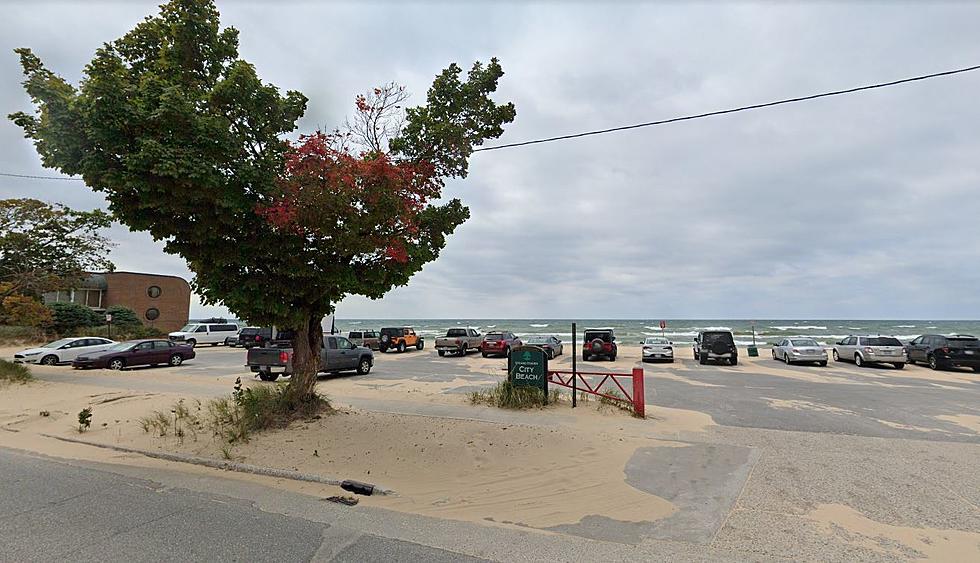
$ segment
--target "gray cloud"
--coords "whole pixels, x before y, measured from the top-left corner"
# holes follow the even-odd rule
[[[645,317],[978,318],[980,306],[976,216],[980,216],[976,93],[980,75],[964,76],[804,104],[580,140],[473,155],[470,178],[449,184],[446,197],[460,197],[471,209],[473,218],[457,231],[439,260],[381,301],[349,297],[338,310],[343,317]],[[405,83],[420,101],[433,75],[448,63],[500,57],[506,72],[498,97],[515,101],[519,116],[502,141],[514,141],[723,108],[972,64],[980,59],[973,27],[980,8],[965,4],[726,4],[722,6],[674,4],[344,4],[227,2],[219,4],[225,23],[241,30],[241,51],[265,79],[311,97],[302,130],[342,123],[355,93],[390,79]],[[12,47],[30,45],[56,70],[75,80],[99,43],[119,36],[156,7],[154,3],[26,3],[9,5],[0,29],[0,103],[4,113],[27,107]],[[120,268],[190,275],[181,259],[166,255],[148,236],[117,227],[112,234],[121,244],[112,254]],[[35,196],[86,208],[104,206],[102,198],[78,184],[9,180],[0,183],[0,196]],[[0,124],[0,165],[5,172],[47,173],[12,123]],[[195,305],[195,314],[218,312]]]

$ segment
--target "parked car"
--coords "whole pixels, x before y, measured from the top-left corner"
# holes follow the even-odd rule
[[[816,363],[824,367],[828,364],[828,355],[826,349],[815,340],[811,338],[801,337],[792,337],[780,340],[772,347],[772,356],[774,360],[782,360],[787,364],[791,364],[795,362],[807,362]]]
[[[27,349],[14,354],[14,363],[33,363],[45,365],[54,365],[70,362],[80,355],[102,352],[117,342],[105,338],[95,337],[74,337],[57,340],[36,348]]]
[[[342,336],[324,335],[323,346],[320,353],[319,372],[335,373],[343,371],[354,370],[361,375],[368,374],[373,366],[374,358],[373,352],[369,348],[357,346],[348,339]],[[275,381],[281,375],[292,375],[293,350],[287,342],[277,340],[264,347],[254,347],[248,350],[246,362],[251,372],[258,374],[263,381]]]
[[[481,344],[481,354],[485,358],[491,355],[498,355],[508,357],[512,348],[523,345],[522,340],[517,337],[514,333],[507,331],[489,332],[484,338]]]
[[[708,360],[723,361],[728,361],[730,365],[735,366],[738,362],[738,352],[733,333],[727,330],[698,331],[693,346],[694,357],[702,364],[706,364]]]
[[[190,346],[194,347],[199,344],[208,344],[216,346],[225,342],[227,337],[234,333],[239,333],[239,327],[237,324],[221,322],[220,323],[200,322],[186,324],[180,331],[170,332],[168,336],[171,341],[178,343],[185,343]]]
[[[549,359],[554,359],[555,357],[563,354],[563,342],[553,335],[529,335],[523,339],[523,345],[539,346],[544,349]]]
[[[407,348],[414,347],[418,350],[424,349],[424,338],[416,333],[412,327],[396,327],[394,328],[382,328],[380,332],[379,343],[379,351],[383,353],[391,349],[397,350],[400,353],[405,352]]]
[[[673,363],[674,358],[673,343],[666,338],[662,337],[646,337],[642,343],[642,361],[647,362],[657,360],[665,360]]]
[[[852,361],[859,367],[869,364],[878,363],[890,363],[897,369],[904,368],[907,358],[904,346],[897,338],[885,336],[849,336],[836,343],[833,349],[833,357],[835,361]]]
[[[913,340],[907,347],[907,361],[912,364],[923,362],[935,370],[951,367],[969,367],[980,374],[980,341],[977,337],[969,335],[923,335]]]
[[[435,342],[435,347],[439,356],[443,356],[448,353],[456,354],[460,356],[464,356],[471,350],[480,351],[484,337],[477,330],[470,328],[452,328],[447,330],[446,336],[437,338]]]
[[[258,346],[263,346],[268,342],[272,340],[273,330],[271,327],[243,327],[238,333],[238,345],[247,349]]]
[[[363,346],[378,351],[380,342],[378,333],[375,331],[350,331],[346,337],[357,346]]]
[[[81,355],[73,359],[72,366],[76,368],[104,368],[119,370],[133,366],[168,364],[172,366],[180,366],[184,361],[195,358],[195,351],[191,346],[160,339],[143,339],[123,342],[115,344],[103,351],[91,354]]]
[[[588,329],[584,332],[583,355],[583,361],[588,361],[593,358],[605,358],[611,361],[615,360],[618,353],[618,347],[613,329],[609,328],[603,329]]]

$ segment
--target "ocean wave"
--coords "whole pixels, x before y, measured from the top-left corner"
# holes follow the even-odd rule
[[[778,330],[782,331],[791,330],[825,330],[828,328],[826,326],[806,325],[786,325],[782,326],[774,326],[768,327]]]
[[[916,325],[893,325],[892,328],[916,328]]]
[[[529,324],[530,327],[539,328],[545,328],[549,326],[549,324]]]

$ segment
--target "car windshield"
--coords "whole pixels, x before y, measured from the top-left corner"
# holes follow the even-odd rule
[[[485,338],[487,340],[502,340],[505,338],[504,337],[503,333],[497,332],[493,332],[495,333],[488,333]]]
[[[118,343],[106,349],[110,352],[115,352],[126,351],[132,348],[136,344],[132,343],[122,342],[124,343]]]
[[[791,339],[792,346],[811,346],[815,347],[820,345],[815,340],[811,339]]]
[[[187,324],[177,332],[192,332],[196,330],[198,326],[197,324]]]
[[[712,343],[717,342],[730,343],[734,342],[731,333],[725,332],[719,332],[715,333],[704,333],[703,338],[704,343]]]
[[[647,339],[646,337],[645,344],[653,344],[657,345],[668,344],[668,340],[664,338],[656,337],[652,337]]]
[[[40,346],[43,348],[58,348],[75,340],[76,339],[62,339]]]
[[[895,338],[889,337],[877,337],[869,339],[871,346],[902,346],[901,342]]]

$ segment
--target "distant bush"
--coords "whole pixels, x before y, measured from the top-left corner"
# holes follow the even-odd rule
[[[92,327],[100,325],[104,322],[104,317],[86,306],[75,303],[62,303],[52,303],[48,305],[52,313],[53,318],[51,326],[52,330],[59,334],[65,334],[81,327]]]
[[[23,383],[33,380],[33,376],[28,368],[24,365],[11,362],[6,360],[0,359],[0,381],[5,381]]]
[[[154,327],[147,327],[140,324],[129,326],[117,326],[114,319],[111,331],[111,339],[118,341],[135,339],[165,337],[166,333]],[[109,327],[105,325],[99,326],[81,327],[62,333],[58,334],[63,337],[78,336],[106,337],[110,338]]]
[[[3,299],[0,309],[0,314],[3,318],[3,322],[11,325],[24,326],[36,328],[45,328],[51,325],[53,318],[53,312],[36,298],[24,295],[10,295]]]
[[[113,326],[126,327],[137,326],[142,324],[134,311],[122,306],[116,305],[107,308],[105,312],[112,315],[112,322]]]

